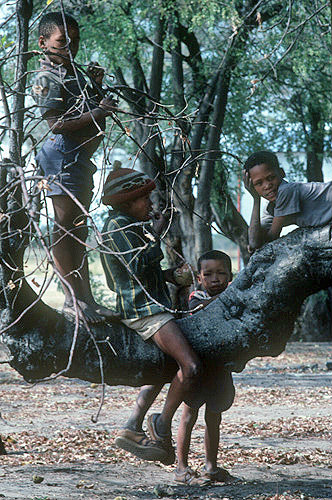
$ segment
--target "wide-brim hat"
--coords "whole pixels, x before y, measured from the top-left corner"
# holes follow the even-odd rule
[[[106,205],[117,205],[126,202],[132,201],[151,192],[156,187],[155,182],[142,172],[127,168],[116,168],[110,172],[105,181],[103,189],[102,202]]]

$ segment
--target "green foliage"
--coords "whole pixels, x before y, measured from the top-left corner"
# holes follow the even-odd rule
[[[178,0],[64,0],[63,6],[79,20],[81,28],[81,49],[76,60],[83,65],[93,59],[106,67],[110,83],[112,74],[121,75],[130,87],[138,86],[149,94],[156,32],[162,25],[164,33],[157,45],[164,49],[160,100],[175,115],[182,112],[191,140],[197,127],[196,120],[204,96],[211,87],[217,72],[228,64],[227,71],[231,74],[230,85],[219,113],[225,114],[217,149],[236,155],[243,160],[256,149],[267,149],[285,153],[291,164],[290,178],[304,178],[304,166],[292,153],[309,150],[316,137],[323,133],[324,141],[321,155],[328,155],[332,131],[330,90],[332,86],[330,66],[331,40],[329,32],[330,10],[308,0],[294,0],[290,2],[275,0],[264,2],[255,10],[256,2],[241,0]],[[224,154],[216,163],[212,199],[235,197],[241,164],[231,156]],[[166,169],[174,157],[174,150],[179,131],[172,122],[161,118],[155,121],[162,132],[162,147],[159,142],[154,149],[156,163]],[[111,142],[123,148],[129,156],[137,148],[128,135],[144,143],[146,137],[132,116],[119,115],[129,130],[128,134],[112,128]],[[206,155],[209,135],[214,126],[211,112],[205,119],[208,124],[199,145],[202,156]],[[179,57],[183,74],[183,85],[175,80],[180,76],[174,65],[174,49]],[[14,39],[11,32],[7,30],[1,42],[0,50],[10,50],[9,42]],[[193,184],[199,185],[201,168],[200,164],[190,172]],[[34,20],[45,7],[45,1],[34,1]],[[37,41],[36,30],[31,31],[30,46],[35,49]],[[50,6],[50,10],[58,10],[61,2],[54,0]],[[121,109],[129,110],[128,100],[122,99]],[[314,130],[313,116],[318,116],[318,130]],[[29,69],[35,69],[37,57],[29,63]],[[214,95],[210,102],[210,111],[214,108],[216,100]],[[180,90],[175,92],[175,83],[181,86]],[[132,98],[138,100],[138,93]]]
[[[1,49],[6,49],[10,47],[15,43],[13,42],[15,41],[11,40],[9,42],[7,34],[6,34],[1,37],[0,45]]]

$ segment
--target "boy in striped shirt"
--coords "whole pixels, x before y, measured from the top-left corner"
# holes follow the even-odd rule
[[[139,457],[148,460],[159,460],[170,465],[175,459],[175,454],[171,439],[171,423],[174,414],[188,392],[196,384],[200,368],[200,361],[170,313],[171,303],[166,281],[175,282],[173,269],[162,271],[160,263],[164,256],[160,247],[160,238],[167,221],[160,213],[152,213],[151,191],[155,188],[155,182],[142,173],[128,168],[119,168],[110,173],[106,179],[102,200],[104,204],[111,205],[113,209],[105,223],[103,231],[103,250],[101,254],[102,263],[109,288],[117,294],[117,311],[120,315],[124,324],[133,329],[145,340],[152,339],[165,354],[170,356],[177,362],[179,369],[171,383],[162,413],[154,413],[148,417],[148,428],[152,441],[143,431],[127,427],[121,431],[122,447]],[[152,220],[152,225],[145,224]]]

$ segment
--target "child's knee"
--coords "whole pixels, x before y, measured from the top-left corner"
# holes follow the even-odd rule
[[[181,419],[183,424],[187,426],[193,426],[195,423],[197,419],[198,415],[198,409],[195,409],[185,405],[183,411]]]
[[[200,376],[201,372],[201,364],[199,360],[191,360],[184,369],[184,377],[186,378],[194,381]]]

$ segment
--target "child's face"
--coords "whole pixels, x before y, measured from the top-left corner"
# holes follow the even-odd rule
[[[77,28],[71,26],[67,26],[67,30],[70,41],[69,46],[67,42],[65,30],[63,26],[55,26],[53,31],[49,37],[39,36],[39,47],[48,52],[48,56],[52,62],[59,64],[63,64],[66,68],[70,68],[71,66],[69,51],[70,51],[74,59],[78,51],[80,38],[79,31]]]
[[[201,269],[197,277],[198,281],[210,296],[212,297],[217,295],[224,291],[227,287],[232,278],[232,275],[227,267],[226,263],[223,260],[211,259],[201,261]]]
[[[150,193],[140,197],[130,202],[126,203],[125,208],[125,213],[135,218],[140,221],[146,222],[146,221],[150,220],[151,216],[152,208],[152,202],[150,198]]]
[[[283,174],[282,169],[277,170],[267,164],[263,163],[255,166],[250,169],[249,172],[252,185],[260,196],[271,202],[275,202],[277,195],[279,186],[282,180]]]

